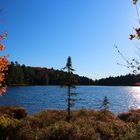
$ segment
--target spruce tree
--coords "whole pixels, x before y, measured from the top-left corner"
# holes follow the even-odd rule
[[[105,96],[102,103],[102,106],[105,111],[109,109],[109,101],[107,97],[108,96]]]
[[[66,66],[62,69],[67,71],[67,74],[65,78],[64,79],[65,82],[63,83],[67,86],[68,90],[67,104],[67,108],[68,116],[67,117],[68,121],[72,118],[71,109],[71,108],[74,104],[74,100],[75,101],[77,100],[71,97],[77,94],[76,93],[72,93],[72,88],[75,88],[74,82],[75,84],[75,79],[73,73],[74,69],[72,67],[72,61],[70,55],[67,59],[67,61]]]

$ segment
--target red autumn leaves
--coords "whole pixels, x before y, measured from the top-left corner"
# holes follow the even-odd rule
[[[6,56],[0,56],[0,96],[5,92],[6,92],[7,85],[6,87],[5,83],[5,76],[6,72],[8,69],[9,61],[8,61]],[[1,36],[0,34],[0,51],[2,51],[6,48],[5,47],[2,43],[3,39],[5,39],[7,35],[6,31],[5,34],[4,32]]]

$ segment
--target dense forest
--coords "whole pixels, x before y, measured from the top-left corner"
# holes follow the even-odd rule
[[[66,78],[67,74],[67,73],[61,70],[54,70],[52,67],[51,69],[38,67],[33,67],[29,66],[21,65],[17,62],[11,62],[8,69],[8,75],[6,79],[7,86],[8,85],[60,85],[64,83],[64,79]],[[75,74],[73,74],[73,76],[76,82],[76,85],[87,85],[95,83],[93,81],[93,80],[83,76],[79,76]]]
[[[17,62],[11,62],[10,66],[9,64],[8,75],[6,81],[7,85],[60,85],[64,83],[64,79],[66,79],[67,75],[67,73],[61,70],[56,70],[52,68],[48,69],[50,68],[33,67],[29,66],[21,65]],[[130,74],[123,76],[112,77],[104,78],[97,80],[93,80],[89,78],[82,76],[76,75],[78,74],[73,74],[73,76],[76,82],[76,85],[103,85],[122,86],[127,86],[140,85],[140,74],[136,75],[132,74]]]
[[[129,75],[121,76],[111,77],[111,76],[107,78],[104,78],[97,80],[94,81],[94,85],[99,85],[114,86],[139,86],[140,84],[140,74],[135,75],[133,74],[127,74]]]

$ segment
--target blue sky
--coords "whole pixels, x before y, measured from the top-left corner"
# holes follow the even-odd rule
[[[118,66],[116,63],[118,62],[123,64],[125,63],[114,48],[115,43],[120,49],[128,58],[137,57],[136,50],[131,46],[137,46],[138,48],[139,42],[134,40],[133,42],[129,40],[129,34],[133,33],[133,29],[137,24],[137,19],[136,12],[131,0],[107,0],[109,1],[102,0],[98,1],[92,0],[0,0],[0,7],[4,10],[0,15],[0,26],[1,24],[0,32],[6,31],[8,32],[8,36],[4,43],[7,47],[5,53],[6,54],[10,54],[9,60],[13,61],[17,61],[21,64],[29,65],[30,66],[53,67],[56,69],[60,69],[65,66],[66,60],[68,56],[72,56],[73,66],[76,70],[75,73],[81,75],[90,77],[94,79],[104,77],[113,76],[130,73],[131,71],[123,67]]]

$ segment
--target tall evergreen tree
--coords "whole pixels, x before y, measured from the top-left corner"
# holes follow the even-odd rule
[[[74,69],[72,67],[72,61],[70,55],[67,59],[67,61],[66,65],[63,69],[65,70],[66,68],[67,74],[65,80],[64,78],[65,82],[64,84],[68,87],[68,93],[67,104],[68,102],[67,106],[68,116],[67,115],[68,122],[70,120],[72,116],[71,113],[71,108],[74,104],[74,101],[77,99],[73,99],[72,96],[76,95],[76,93],[73,93],[71,92],[72,88],[76,87],[74,86],[75,84],[75,80],[73,74]]]

